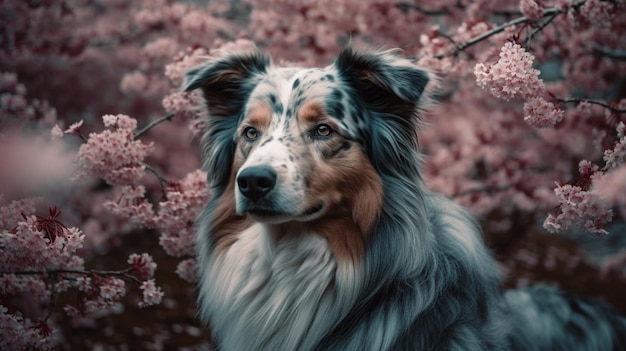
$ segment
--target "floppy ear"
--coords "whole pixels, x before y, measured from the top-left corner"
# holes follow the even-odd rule
[[[203,139],[204,159],[204,168],[208,173],[209,184],[219,193],[225,188],[229,180],[235,147],[235,132],[244,112],[244,108],[251,92],[257,84],[262,74],[266,72],[270,62],[269,57],[259,52],[232,55],[189,70],[185,76],[184,91],[189,91],[200,88],[203,93],[208,113],[208,127]]]
[[[369,139],[365,143],[370,158],[377,171],[381,174],[410,176],[418,175],[417,130],[420,112],[431,100],[425,93],[427,85],[430,80],[430,73],[416,66],[409,60],[398,56],[390,51],[374,53],[370,52],[357,52],[349,48],[345,48],[334,63],[341,78],[352,90],[354,101],[367,110],[369,117]]]

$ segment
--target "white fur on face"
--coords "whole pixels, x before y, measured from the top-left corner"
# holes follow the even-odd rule
[[[311,151],[306,144],[303,130],[297,117],[297,110],[299,106],[293,93],[294,82],[300,80],[315,71],[304,69],[296,71],[292,69],[282,69],[278,68],[274,74],[270,74],[271,84],[261,84],[252,92],[251,101],[266,103],[270,100],[268,96],[277,97],[275,102],[271,104],[273,108],[269,126],[248,155],[245,161],[238,171],[237,176],[244,170],[250,167],[263,166],[272,168],[277,173],[277,182],[275,187],[268,196],[267,201],[273,209],[286,215],[280,218],[273,218],[270,222],[279,223],[301,214],[310,209],[306,207],[306,194],[305,173],[309,170],[303,159],[310,158]],[[237,213],[244,214],[251,204],[236,187],[235,192]],[[310,95],[307,91],[307,98],[321,95],[328,89],[321,85],[316,93]],[[305,216],[307,220],[312,219]]]

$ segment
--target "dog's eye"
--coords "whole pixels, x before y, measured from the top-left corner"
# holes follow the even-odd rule
[[[248,127],[246,128],[245,128],[242,134],[248,141],[252,141],[256,140],[259,136],[260,132],[259,134],[258,130],[253,127]]]
[[[332,129],[326,124],[320,124],[315,127],[314,134],[315,136],[324,137],[330,136],[332,133]]]

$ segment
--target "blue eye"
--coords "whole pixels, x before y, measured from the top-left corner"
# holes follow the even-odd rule
[[[258,130],[256,128],[252,127],[248,127],[246,128],[245,128],[242,134],[246,140],[247,139],[249,141],[253,141],[257,139],[258,138],[260,134]]]

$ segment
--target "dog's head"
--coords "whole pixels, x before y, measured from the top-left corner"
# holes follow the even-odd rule
[[[430,79],[427,72],[391,52],[373,53],[345,49],[331,66],[311,69],[275,67],[267,56],[259,52],[229,56],[191,70],[186,74],[185,91],[201,88],[207,103],[209,125],[204,141],[205,167],[216,196],[234,196],[234,210],[240,215],[247,214],[254,222],[279,223],[290,221],[312,221],[325,216],[347,216],[365,233],[378,215],[383,201],[383,178],[418,176],[415,162],[417,122],[423,101],[422,96]]]

